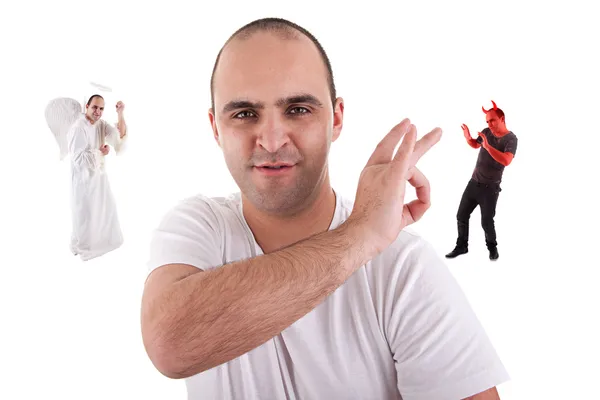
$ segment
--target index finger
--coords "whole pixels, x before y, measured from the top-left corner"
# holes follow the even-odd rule
[[[378,144],[375,150],[367,162],[367,166],[385,163],[389,163],[393,157],[394,151],[398,143],[408,130],[410,126],[410,120],[406,118],[390,130],[390,131]]]
[[[409,169],[412,156],[416,143],[416,127],[412,124],[411,124],[405,138],[403,140],[392,162],[392,169],[394,177],[394,181],[402,179],[403,180]]]

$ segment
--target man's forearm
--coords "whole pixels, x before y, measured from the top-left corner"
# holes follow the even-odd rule
[[[480,147],[481,146],[477,141],[476,139],[470,138],[466,138],[467,142],[471,147],[476,149]]]
[[[118,121],[117,126],[120,133],[120,138],[122,139],[126,134],[127,128],[124,117],[123,117],[122,113],[119,113],[118,116]]]
[[[312,310],[341,285],[362,265],[375,255],[362,240],[356,228],[346,223],[337,229],[319,234],[276,252],[223,266],[207,272],[195,273],[175,283],[154,301],[153,331],[154,345],[161,349],[156,351],[164,366],[162,373],[173,378],[185,378],[232,360],[263,344]]]
[[[512,160],[512,155],[513,154],[509,153],[502,152],[488,145],[486,149],[492,158],[496,161],[504,166],[508,166]]]

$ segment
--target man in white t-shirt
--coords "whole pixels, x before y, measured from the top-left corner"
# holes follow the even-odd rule
[[[341,134],[344,108],[343,99],[336,97],[330,63],[317,40],[303,28],[281,19],[266,19],[253,22],[233,34],[218,55],[210,86],[213,98],[209,116],[215,138],[223,152],[227,166],[242,193],[220,198],[195,197],[184,200],[166,215],[152,238],[148,277],[142,301],[142,330],[145,349],[157,369],[168,378],[185,378],[189,399],[392,399],[415,400],[499,399],[495,386],[508,380],[508,374],[456,281],[430,244],[403,228],[421,218],[429,207],[429,183],[414,164],[440,139],[441,129],[435,129],[416,142],[416,128],[406,118],[382,139],[360,177],[355,201],[351,202],[338,195],[330,186],[327,160],[330,146]],[[406,181],[416,188],[418,200],[404,204]]]

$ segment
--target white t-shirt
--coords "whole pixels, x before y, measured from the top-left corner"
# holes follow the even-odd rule
[[[188,399],[244,399],[347,399],[458,400],[486,390],[509,380],[508,374],[461,289],[441,259],[427,242],[415,234],[403,231],[395,242],[381,254],[359,269],[341,286],[312,311],[264,344],[229,362],[186,379]],[[263,254],[243,217],[240,194],[235,194],[225,198],[210,198],[199,196],[187,199],[169,212],[155,232],[151,243],[150,271],[166,264],[183,263],[205,270]],[[330,229],[338,227],[351,213],[353,203],[337,195],[335,213]]]

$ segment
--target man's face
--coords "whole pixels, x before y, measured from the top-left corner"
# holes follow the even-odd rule
[[[90,119],[94,121],[98,121],[102,116],[104,109],[104,101],[102,98],[96,97],[90,102],[90,104],[86,106],[86,114]]]
[[[496,112],[492,110],[487,113],[486,114],[486,121],[490,130],[494,133],[500,133],[504,131],[505,129],[504,121],[496,115]]]
[[[327,161],[330,144],[338,138],[342,127],[343,103],[339,98],[334,107],[331,102],[326,68],[315,46],[308,38],[299,35],[297,39],[282,39],[272,34],[259,32],[245,40],[234,40],[227,45],[221,56],[214,79],[214,109],[209,112],[215,138],[222,149],[229,170],[244,196],[256,207],[266,212],[277,213],[292,212],[302,207],[311,196],[316,194],[328,176]]]

